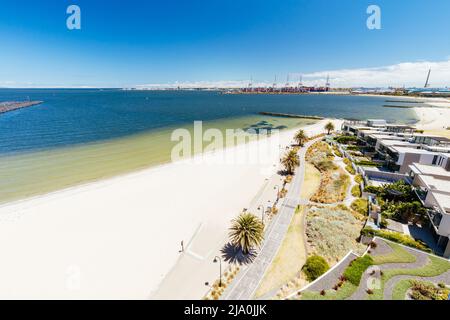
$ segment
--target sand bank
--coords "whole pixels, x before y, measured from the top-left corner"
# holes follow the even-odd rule
[[[416,124],[417,128],[422,130],[429,131],[440,131],[444,130],[445,133],[446,128],[450,127],[450,103],[446,102],[433,102],[433,104],[430,104],[430,107],[415,107],[414,109],[420,121]]]

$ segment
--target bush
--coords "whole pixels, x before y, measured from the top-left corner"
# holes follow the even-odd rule
[[[353,201],[351,205],[351,209],[361,214],[362,215],[367,215],[368,211],[368,201],[365,199],[360,198]]]
[[[378,164],[372,161],[364,160],[360,161],[359,160],[356,164],[356,165],[365,166],[369,166],[373,167],[374,166],[378,166]]]
[[[354,145],[349,145],[348,147],[347,145],[347,150],[354,151],[360,151],[361,149],[361,147]]]
[[[322,275],[328,270],[329,270],[329,266],[326,260],[322,257],[317,255],[313,255],[307,259],[305,264],[302,269],[306,276],[309,281],[313,281]]]
[[[388,222],[386,218],[385,217],[381,217],[380,225],[379,223],[380,228],[385,229],[387,228],[388,224]]]
[[[366,255],[364,256],[356,259],[352,261],[350,265],[344,272],[344,276],[346,279],[348,281],[354,285],[359,286],[361,278],[363,274],[367,269],[369,266],[373,265],[373,260],[371,256],[370,255]]]
[[[362,175],[359,174],[355,176],[354,181],[359,184],[363,183],[364,179],[363,179]]]
[[[335,154],[337,157],[341,157],[342,159],[343,155],[341,152],[340,152],[338,147],[337,146],[333,146],[333,150]]]
[[[419,240],[416,240],[410,236],[396,232],[392,231],[384,230],[375,230],[369,227],[366,227],[361,231],[361,235],[366,236],[378,236],[394,242],[395,242],[414,248],[427,252],[432,252],[431,248],[428,248],[426,244]]]
[[[320,171],[322,172],[330,170],[336,170],[337,168],[337,166],[332,162],[334,161],[329,160],[325,160],[316,163],[316,168]]]
[[[348,165],[344,168],[352,175],[356,174],[356,172],[354,168],[352,167],[354,166]]]
[[[379,190],[378,195],[383,198],[383,200],[397,201],[408,202],[412,202],[417,200],[417,197],[412,187],[402,180],[397,181],[391,184],[383,185]]]
[[[410,202],[390,203],[383,205],[383,213],[388,217],[395,220],[405,222],[411,222],[415,223],[422,222],[426,220],[426,210],[419,201]]]
[[[357,198],[361,197],[362,193],[361,194],[360,186],[358,185],[356,185],[352,187],[351,192],[354,197],[359,197]]]
[[[381,187],[373,186],[367,186],[364,188],[364,192],[370,193],[378,195],[381,191],[382,188]]]
[[[355,136],[338,136],[340,137],[336,137],[335,140],[336,141],[341,144],[346,144],[355,143],[357,141],[357,137]]]
[[[447,290],[442,290],[442,288],[437,287],[432,283],[416,280],[411,280],[411,293],[410,295],[413,300],[447,300],[448,296]]]
[[[349,165],[353,164],[352,163],[350,159],[346,158],[343,159],[344,164]]]

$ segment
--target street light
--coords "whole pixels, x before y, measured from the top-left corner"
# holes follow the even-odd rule
[[[275,185],[274,187],[274,191],[276,188],[277,192],[277,202],[279,200],[280,190],[280,186],[279,185]]]
[[[215,256],[214,261],[213,259],[213,263],[215,263],[219,262],[219,287],[222,287],[222,260],[219,256]]]
[[[258,210],[262,210],[261,217],[262,222],[264,225],[264,216],[265,212],[264,208],[265,209],[263,205],[260,205],[258,208]]]

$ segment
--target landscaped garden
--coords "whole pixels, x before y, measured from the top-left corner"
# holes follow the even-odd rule
[[[315,290],[304,290],[290,298],[309,300],[325,299],[330,300],[355,299],[360,300],[366,299],[375,300],[391,299],[436,300],[444,300],[448,299],[450,280],[450,264],[448,260],[390,242],[377,237],[370,245],[368,252],[364,256],[354,259],[350,264],[343,260],[344,267],[341,276],[336,279],[336,275],[326,274],[313,286]],[[335,279],[336,284],[330,284],[330,278]]]
[[[342,201],[345,199],[350,182],[349,176],[333,162],[334,155],[329,145],[325,141],[320,141],[311,146],[306,153],[306,160],[311,163],[320,171],[322,176],[320,186],[316,193],[311,197],[311,201],[319,203],[324,203],[328,204]]]
[[[325,258],[330,265],[333,265],[341,259],[351,250],[360,253],[364,252],[365,246],[361,244],[357,241],[364,222],[359,219],[347,208],[343,206],[329,207],[319,207],[314,206],[309,208],[306,218],[306,229],[308,252],[311,254],[316,254]]]

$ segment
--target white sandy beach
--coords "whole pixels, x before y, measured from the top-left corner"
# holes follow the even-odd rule
[[[414,110],[419,118],[420,119],[416,126],[419,129],[430,131],[446,130],[447,127],[450,127],[450,100],[442,98],[433,98],[431,99],[423,99],[423,102],[429,105],[431,107],[415,107]]]
[[[237,146],[205,156],[208,164],[187,162],[175,163],[148,169],[134,173],[65,190],[0,207],[0,284],[0,299],[148,299],[179,258],[180,242],[188,243],[199,228],[208,228],[210,234],[222,235],[229,225],[229,221],[245,207],[262,186],[266,178],[274,174],[278,159],[269,164],[227,164],[213,163],[225,153],[237,155],[243,152],[257,152],[259,142],[252,142],[245,146]],[[222,237],[204,239],[204,250],[218,247]],[[324,120],[304,129],[311,134],[323,132]],[[286,131],[281,134],[280,142],[283,146],[291,141],[293,132]],[[278,153],[280,149],[276,144],[274,151]]]

